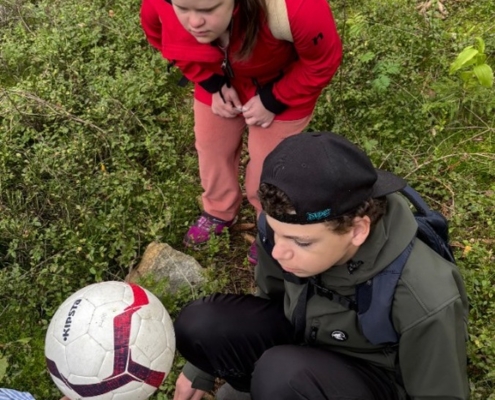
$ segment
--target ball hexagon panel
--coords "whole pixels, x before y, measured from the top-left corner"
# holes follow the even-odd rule
[[[128,305],[132,303],[133,299],[132,290],[124,285],[122,285],[122,282],[103,282],[105,286],[103,291],[101,284],[90,285],[84,296],[96,306],[101,306],[113,302],[117,301],[121,301]]]
[[[151,370],[166,371],[170,371],[173,362],[175,351],[175,347],[173,348],[168,348],[151,362],[150,368]]]
[[[153,358],[153,354],[161,353],[165,348],[169,347],[168,339],[168,332],[164,328],[163,324],[159,321],[153,320],[143,320],[139,325],[139,329],[136,336],[135,345],[141,349],[149,358]],[[153,338],[153,340],[148,340],[148,338]]]
[[[79,338],[87,333],[89,327],[87,321],[91,319],[96,308],[84,298],[80,297],[72,297],[65,301],[55,314],[51,320],[55,322],[50,325],[47,334],[53,336],[53,338],[63,344],[68,344]]]
[[[162,303],[153,295],[150,292],[146,291],[148,298],[149,303],[147,307],[144,307],[137,311],[136,313],[141,319],[146,320],[150,319],[155,320],[161,320],[163,316],[166,311],[164,308]]]
[[[95,309],[92,317],[89,321],[89,329],[88,333],[96,340],[107,350],[114,350],[115,344],[114,340],[115,338],[113,334],[109,336],[108,332],[114,332],[116,317],[120,316],[125,313],[126,308],[129,306],[122,301],[115,300],[99,306]]]
[[[67,361],[71,374],[88,377],[97,377],[103,362],[108,352],[105,348],[102,347],[98,341],[93,338],[90,334],[86,334],[66,346]]]
[[[114,365],[115,355],[113,351],[108,351],[106,354],[104,359],[96,376],[99,380],[103,380],[107,378],[112,375],[114,367]]]
[[[171,349],[175,352],[176,343],[175,336],[175,332],[172,320],[167,312],[165,312],[165,314],[161,321],[163,328],[166,333],[167,347]]]
[[[50,334],[50,340],[46,340],[45,350],[45,354],[51,354],[59,369],[63,374],[68,375],[70,371],[65,352],[66,346],[56,339]]]

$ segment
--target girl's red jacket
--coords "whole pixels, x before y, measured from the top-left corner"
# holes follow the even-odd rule
[[[212,93],[216,93],[226,81],[222,64],[227,56],[234,76],[230,81],[237,92],[242,103],[246,102],[258,93],[265,108],[277,114],[276,120],[294,120],[302,118],[312,113],[318,97],[323,89],[330,81],[340,64],[342,56],[342,46],[331,11],[326,0],[286,0],[287,10],[294,43],[274,38],[266,22],[260,21],[261,27],[254,49],[249,59],[241,61],[235,59],[233,55],[240,47],[243,34],[239,30],[237,25],[239,6],[235,10],[233,16],[229,49],[226,54],[222,49],[212,44],[201,44],[188,32],[180,24],[170,3],[165,0],[143,0],[141,10],[141,23],[149,43],[160,51],[164,57],[179,68],[187,79],[195,83],[195,99],[211,106]]]

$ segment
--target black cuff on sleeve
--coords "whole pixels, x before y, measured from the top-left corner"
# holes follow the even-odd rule
[[[215,381],[214,377],[204,372],[190,363],[188,361],[183,368],[182,372],[186,377],[192,384],[192,388],[201,390],[206,391],[211,391],[214,387]]]
[[[226,82],[226,80],[225,76],[214,74],[209,78],[201,82],[199,82],[199,85],[204,88],[207,92],[212,93],[212,94],[218,92]]]
[[[268,110],[275,114],[279,114],[286,110],[289,107],[275,98],[272,91],[273,87],[273,83],[269,83],[260,89],[258,93],[261,101],[264,107]]]

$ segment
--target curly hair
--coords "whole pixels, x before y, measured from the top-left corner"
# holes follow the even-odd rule
[[[369,216],[372,228],[378,223],[385,213],[387,208],[387,200],[385,196],[378,198],[369,198],[354,210],[346,214],[331,220],[323,222],[329,229],[338,234],[345,234],[352,228],[354,219],[357,217]],[[285,192],[275,186],[270,184],[262,183],[258,191],[258,194],[263,210],[269,215],[295,214],[295,209]]]

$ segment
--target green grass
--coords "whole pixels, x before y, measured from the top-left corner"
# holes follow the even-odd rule
[[[196,198],[200,191],[194,145],[190,87],[180,88],[175,84],[180,76],[173,68],[169,73],[164,60],[147,44],[139,26],[139,2],[95,1],[2,0],[0,7],[0,289],[0,386],[29,390],[39,399],[58,399],[59,394],[46,372],[43,351],[45,329],[58,305],[73,291],[90,283],[110,279],[120,280],[138,263],[147,244],[153,240],[164,241],[181,250],[181,237],[198,212]],[[346,47],[342,67],[319,101],[310,129],[340,132],[366,149],[376,165],[402,175],[451,220],[451,235],[459,265],[465,277],[471,303],[469,370],[474,399],[492,399],[495,391],[495,320],[495,275],[493,271],[495,227],[495,90],[473,83],[466,85],[458,73],[449,76],[449,66],[465,47],[476,44],[476,37],[484,38],[488,65],[494,67],[495,27],[492,22],[495,6],[491,0],[444,2],[449,16],[440,20],[431,9],[421,16],[410,1],[373,0],[368,2],[336,0],[331,3]],[[239,292],[252,290],[252,276],[244,261],[247,246],[238,231],[213,243],[206,252],[189,252],[208,268],[209,283],[198,293],[185,292],[162,298],[173,316],[191,297],[221,289]],[[177,358],[175,369],[155,399],[171,398],[173,380],[183,360]],[[253,214],[247,207],[242,210],[242,219],[252,223]]]

